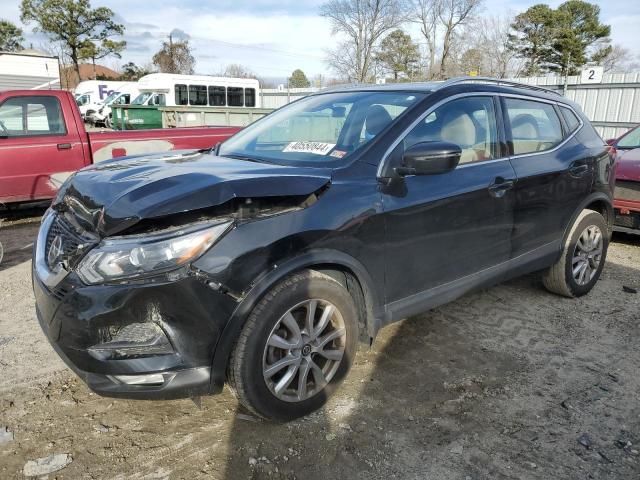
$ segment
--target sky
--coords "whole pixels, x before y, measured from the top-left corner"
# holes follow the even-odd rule
[[[104,65],[112,67],[131,61],[139,65],[149,64],[151,58],[172,31],[174,38],[189,38],[196,61],[196,72],[202,74],[215,74],[231,63],[241,63],[263,77],[284,78],[297,68],[301,68],[310,78],[318,74],[331,74],[324,61],[326,50],[336,46],[339,38],[332,34],[330,24],[318,14],[322,0],[155,0],[151,1],[133,0],[92,0],[92,6],[107,6],[115,12],[116,20],[125,25],[127,46],[121,60],[104,60]],[[636,33],[640,25],[640,0],[600,0],[592,2],[601,6],[601,21],[612,26],[612,41],[630,49],[636,55],[640,54],[640,44]],[[33,25],[24,26],[19,23],[19,0],[0,0],[0,16],[20,25],[25,31],[26,43],[38,48],[46,44],[46,38],[31,32]],[[494,15],[516,14],[541,1],[509,0],[485,0],[483,14]],[[562,1],[548,1],[549,6],[556,7]],[[419,39],[419,32],[409,27],[415,39]]]

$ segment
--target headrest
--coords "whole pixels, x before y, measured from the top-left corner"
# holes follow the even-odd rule
[[[385,108],[380,105],[373,105],[368,108],[365,123],[366,132],[370,135],[375,136],[381,132],[392,120],[391,116]]]

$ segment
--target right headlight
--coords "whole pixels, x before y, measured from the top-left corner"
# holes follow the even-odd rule
[[[227,230],[233,221],[226,221],[212,226],[199,224],[157,234],[116,237],[106,239],[88,253],[78,266],[77,273],[86,284],[100,284],[125,279],[133,279],[172,270],[198,258],[214,244]]]

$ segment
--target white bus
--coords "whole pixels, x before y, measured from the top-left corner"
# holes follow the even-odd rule
[[[160,73],[145,75],[138,82],[138,88],[141,93],[131,104],[137,105],[182,106],[236,107],[251,108],[260,108],[259,81],[255,79],[233,78],[195,75],[183,75]]]

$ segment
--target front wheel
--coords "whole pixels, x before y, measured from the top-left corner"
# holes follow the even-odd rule
[[[272,289],[255,307],[245,325],[231,355],[228,376],[229,383],[241,403],[252,412],[264,418],[285,421],[304,416],[320,408],[350,369],[357,347],[358,312],[353,299],[347,290],[337,280],[320,272],[308,270],[289,277]]]
[[[543,276],[543,283],[549,291],[568,297],[578,297],[584,295],[590,291],[598,280],[604,266],[609,241],[608,228],[606,221],[600,213],[589,210],[583,210],[575,221],[564,245],[561,257]]]

